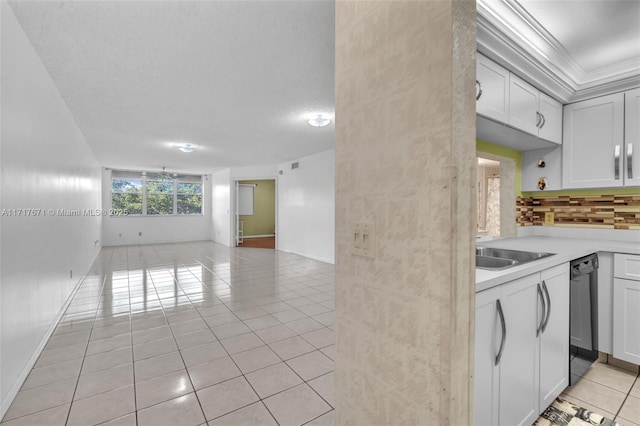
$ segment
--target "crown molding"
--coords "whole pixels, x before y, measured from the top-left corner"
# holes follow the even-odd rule
[[[565,47],[527,12],[516,0],[477,0],[477,50],[555,99],[565,104],[580,100],[626,90],[640,86],[640,56],[587,73],[574,61]]]

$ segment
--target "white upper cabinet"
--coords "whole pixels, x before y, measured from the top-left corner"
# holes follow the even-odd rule
[[[620,187],[624,185],[624,146],[624,93],[615,94],[566,105],[564,109],[563,170],[563,188],[579,188]]]
[[[478,53],[477,57],[476,106],[477,114],[502,122],[508,122],[509,80],[509,72],[497,64]]]
[[[541,138],[558,144],[562,144],[563,116],[563,105],[559,102],[545,94],[541,92],[540,93],[538,110],[541,117],[541,122],[539,126],[538,135]]]
[[[640,186],[640,88],[625,92],[625,144],[623,152],[624,158],[624,177],[626,186]]]
[[[562,105],[515,75],[511,73],[509,92],[510,96],[509,109],[509,124],[514,127],[538,137],[558,144],[562,144]]]
[[[538,109],[539,99],[539,91],[515,75],[511,74],[509,92],[510,90],[509,115],[509,124],[512,126],[534,135],[538,135],[538,126],[542,121],[540,117]]]
[[[477,126],[477,136],[490,142],[524,151],[552,147],[562,143],[562,105],[526,82],[489,59],[478,53],[477,58],[476,99],[476,110],[478,115]]]

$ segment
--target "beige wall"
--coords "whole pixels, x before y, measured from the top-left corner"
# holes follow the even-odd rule
[[[336,381],[337,425],[446,424],[471,424],[473,340],[473,310],[475,271],[472,260],[475,231],[475,2],[463,0],[421,1],[336,1],[336,330],[337,340]],[[378,240],[374,259],[351,254],[352,222],[374,221]]]

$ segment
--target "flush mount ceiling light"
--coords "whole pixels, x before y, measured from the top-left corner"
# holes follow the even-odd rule
[[[324,127],[330,124],[331,120],[321,114],[317,114],[316,118],[309,119],[308,122],[311,126],[316,127]]]
[[[196,151],[196,148],[190,144],[185,144],[178,147],[178,149],[182,152],[186,153],[190,153]]]

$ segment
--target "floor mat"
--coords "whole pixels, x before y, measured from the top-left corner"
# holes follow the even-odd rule
[[[591,425],[614,426],[623,426],[623,425],[596,413],[590,411],[558,397],[542,414],[534,423],[535,426],[586,426]]]

